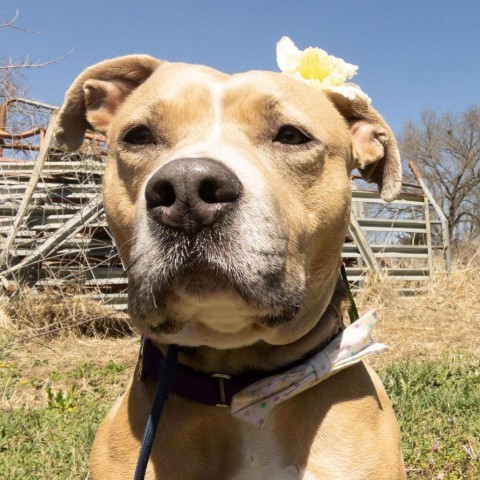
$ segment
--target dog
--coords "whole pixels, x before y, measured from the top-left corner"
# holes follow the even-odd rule
[[[165,62],[141,54],[106,60],[81,72],[68,91],[57,120],[56,141],[61,148],[72,151],[80,147],[88,128],[107,135],[108,159],[102,184],[106,218],[128,272],[128,308],[132,323],[161,357],[171,343],[178,346],[178,366],[197,376],[218,380],[220,406],[199,402],[173,390],[165,404],[146,473],[146,479],[176,480],[337,479],[397,480],[405,478],[398,423],[381,382],[367,363],[359,362],[274,407],[261,429],[232,415],[224,405],[228,378],[251,372],[267,376],[310,357],[344,329],[343,314],[347,303],[339,278],[342,245],[349,224],[351,200],[350,173],[356,167],[368,181],[377,182],[382,199],[393,200],[401,187],[401,165],[396,141],[388,125],[371,106],[331,91],[323,91],[282,73],[255,71],[228,75],[205,66]],[[91,480],[132,479],[144,428],[157,389],[154,379],[140,362],[133,380],[99,427],[90,456]]]

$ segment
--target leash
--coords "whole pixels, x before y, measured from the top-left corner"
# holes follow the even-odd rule
[[[148,418],[143,436],[134,476],[132,480],[144,480],[147,467],[152,448],[155,435],[163,409],[165,403],[172,383],[177,362],[178,347],[175,345],[169,345],[167,354],[158,383],[158,387],[151,411]],[[354,323],[359,317],[358,311],[349,284],[344,264],[342,262],[341,269],[341,275],[349,301],[348,313],[351,323]],[[145,343],[142,338],[142,347],[140,353],[139,372],[136,373],[141,379],[143,364],[143,350]]]
[[[177,360],[178,347],[175,345],[169,345],[166,358],[160,379],[158,383],[158,387],[151,411],[147,420],[134,476],[134,480],[144,480],[146,469],[151,452],[155,435],[163,409],[165,402],[166,402],[172,381]]]

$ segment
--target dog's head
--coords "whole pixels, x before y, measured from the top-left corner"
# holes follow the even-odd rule
[[[313,327],[328,304],[338,277],[340,254],[349,219],[351,198],[349,175],[356,166],[368,180],[376,182],[384,199],[393,200],[401,185],[401,166],[395,139],[380,115],[363,101],[352,101],[334,93],[328,93],[280,73],[256,71],[227,75],[203,66],[169,63],[138,55],[108,60],[87,69],[72,83],[60,113],[56,137],[60,146],[71,150],[80,147],[87,127],[107,134],[109,159],[104,178],[104,201],[108,222],[129,273],[129,311],[134,324],[146,335],[165,343],[233,348],[263,340],[272,344],[286,344],[300,338]]]

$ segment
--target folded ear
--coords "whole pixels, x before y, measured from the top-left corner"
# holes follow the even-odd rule
[[[382,199],[389,201],[394,200],[400,191],[402,183],[402,174],[400,154],[394,135],[379,113],[372,108],[368,103],[360,99],[351,100],[338,93],[327,91],[327,94],[338,110],[344,117],[350,129],[352,135],[353,151],[357,167],[365,180],[377,183]]]
[[[81,146],[87,129],[94,129],[100,132],[105,133],[115,112],[129,94],[149,77],[163,62],[146,55],[131,55],[103,61],[88,68],[77,77],[66,93],[64,103],[59,113],[55,134],[56,141],[58,146],[68,151],[76,150]]]

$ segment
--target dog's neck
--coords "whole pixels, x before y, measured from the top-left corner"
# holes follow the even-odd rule
[[[343,313],[346,308],[346,295],[343,284],[340,280],[336,286],[330,302],[314,327],[304,336],[292,343],[284,345],[272,345],[262,341],[249,346],[235,349],[220,350],[209,347],[182,347],[179,351],[178,361],[183,364],[201,372],[210,373],[238,374],[249,370],[261,370],[270,371],[279,369],[296,361],[308,356],[322,348],[344,328]],[[166,346],[153,342],[156,347],[164,353],[166,352]]]

